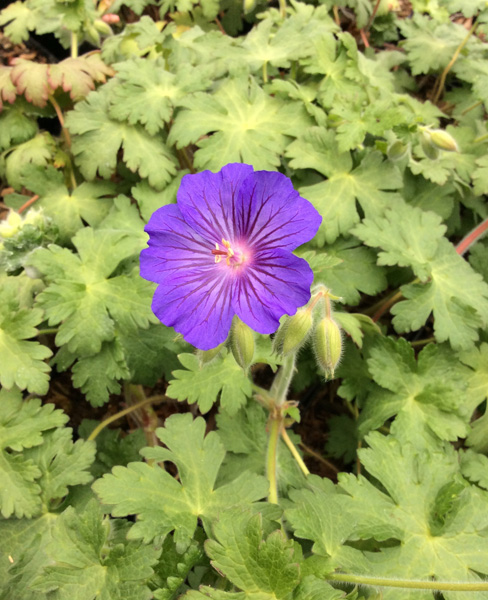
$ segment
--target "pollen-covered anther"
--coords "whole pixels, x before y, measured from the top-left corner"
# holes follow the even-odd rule
[[[215,244],[215,249],[212,250],[212,253],[215,257],[215,263],[220,263],[223,257],[225,257],[227,266],[240,266],[246,260],[246,256],[242,252],[238,250],[235,252],[231,246],[231,242],[222,238],[222,244],[226,250],[221,249],[218,243]]]

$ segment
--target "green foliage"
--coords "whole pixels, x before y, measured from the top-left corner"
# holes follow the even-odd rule
[[[225,450],[217,434],[213,431],[204,438],[205,424],[203,418],[192,419],[191,414],[173,416],[166,421],[165,427],[157,430],[158,438],[169,448],[145,448],[142,455],[157,462],[170,461],[178,468],[180,483],[159,466],[150,466],[145,463],[132,463],[127,467],[114,467],[112,475],[106,475],[93,485],[103,502],[112,506],[112,516],[138,515],[138,520],[129,533],[131,538],[143,538],[147,542],[158,536],[164,536],[174,530],[175,543],[182,548],[187,547],[195,531],[198,517],[208,519],[216,516],[224,507],[245,505],[263,498],[267,490],[267,483],[265,479],[246,471],[230,483],[214,488],[220,466],[225,456]],[[131,488],[130,496],[125,492]]]
[[[2,64],[0,68],[0,298],[0,600],[205,600],[415,600],[434,597],[436,584],[446,600],[488,599],[487,543],[488,485],[488,281],[487,206],[488,8],[483,0],[400,3],[366,0],[265,2],[261,0],[28,0],[10,3],[0,13]],[[238,365],[227,343],[208,353],[196,352],[173,329],[161,324],[150,309],[155,286],[139,277],[139,254],[148,242],[144,226],[158,208],[175,203],[182,176],[238,161],[285,174],[323,217],[317,236],[295,252],[314,272],[310,304],[302,310],[310,336],[299,355],[282,355],[282,335],[256,335],[254,356],[246,371]],[[344,350],[333,381],[325,381],[313,353],[328,356],[327,336],[317,348],[319,323],[335,321],[335,353]],[[59,57],[43,51],[30,35],[53,34],[69,52]]]
[[[219,357],[209,363],[202,365],[195,354],[182,354],[178,356],[181,363],[188,370],[177,370],[172,373],[173,377],[167,390],[168,396],[180,400],[186,400],[190,403],[197,403],[202,414],[208,412],[216,401],[219,394],[222,408],[231,414],[235,414],[251,394],[251,383],[243,370],[236,362],[230,352],[222,351]]]

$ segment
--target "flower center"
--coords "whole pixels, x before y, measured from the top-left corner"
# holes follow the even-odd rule
[[[220,263],[225,257],[227,266],[239,267],[246,261],[247,257],[241,250],[237,249],[234,250],[231,246],[231,242],[222,238],[222,244],[224,247],[222,250],[217,242],[215,245],[215,249],[211,251],[215,258],[215,263]]]

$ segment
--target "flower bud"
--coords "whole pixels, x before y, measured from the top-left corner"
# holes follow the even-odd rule
[[[223,348],[224,344],[221,344],[216,347],[212,349],[208,350],[197,350],[197,356],[199,360],[201,366],[209,363],[215,358],[216,358]]]
[[[423,151],[427,158],[431,160],[437,160],[439,156],[439,151],[438,147],[433,145],[429,134],[427,130],[421,131],[420,140],[421,146]]]
[[[246,371],[251,365],[253,360],[255,347],[254,334],[250,328],[236,317],[233,322],[231,336],[231,347],[234,358],[239,365]]]
[[[255,8],[256,4],[256,0],[243,0],[243,10],[245,14],[248,14],[249,13]]]
[[[406,146],[402,141],[398,140],[388,146],[387,153],[388,158],[392,161],[395,162],[399,161],[406,157],[409,149],[408,143]]]
[[[314,347],[317,361],[319,365],[325,372],[326,377],[331,380],[334,376],[334,372],[340,360],[342,352],[342,338],[340,329],[337,323],[330,317],[325,317],[317,323],[314,333]]]
[[[93,24],[96,30],[101,34],[107,36],[109,36],[113,34],[113,32],[109,24],[105,20],[101,19],[96,19]]]
[[[457,143],[453,136],[446,131],[438,129],[432,130],[427,130],[430,137],[430,141],[433,146],[441,150],[452,152],[458,152],[459,150]]]
[[[305,343],[307,339],[313,324],[312,311],[305,309],[299,309],[296,314],[287,319],[280,329],[275,339],[275,348],[284,355],[297,351]]]

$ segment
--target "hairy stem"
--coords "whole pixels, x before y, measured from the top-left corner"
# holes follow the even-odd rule
[[[309,476],[310,472],[306,466],[297,449],[289,437],[286,429],[282,428],[281,433],[282,438],[292,454],[305,476]]]
[[[299,444],[305,453],[311,456],[325,465],[332,471],[335,473],[339,473],[339,469],[332,463],[325,458],[320,454],[311,448],[306,445],[302,442]]]
[[[154,396],[145,399],[124,409],[102,421],[92,432],[88,438],[88,440],[93,440],[99,435],[102,430],[113,422],[118,420],[123,417],[147,405],[154,403],[160,402],[166,400],[166,396],[158,395],[160,396]]]
[[[447,66],[446,66],[439,79],[436,86],[436,90],[433,99],[433,103],[437,104],[444,89],[445,81],[447,76],[454,64],[458,58],[462,50],[469,40],[475,31],[479,23],[475,23],[470,29],[465,37],[458,47],[455,51],[452,57]]]
[[[269,434],[267,454],[267,476],[269,483],[269,490],[268,501],[274,504],[278,504],[277,468],[277,462],[278,444],[283,423],[281,413],[279,410],[270,415],[269,428]]]
[[[285,357],[282,365],[272,384],[270,392],[271,397],[273,398],[276,406],[281,407],[286,400],[289,387],[295,371],[295,353],[292,353]]]
[[[378,577],[335,573],[327,575],[326,579],[330,581],[335,581],[360,585],[379,587],[391,587],[409,589],[447,591],[488,591],[488,582],[457,582],[412,580],[390,579]]]
[[[280,14],[283,19],[286,18],[286,11],[287,7],[286,0],[279,0],[279,4]]]
[[[481,236],[485,234],[488,229],[488,218],[481,223],[477,226],[470,232],[466,235],[456,247],[456,251],[459,255],[463,256],[467,252],[471,246],[475,244]]]

